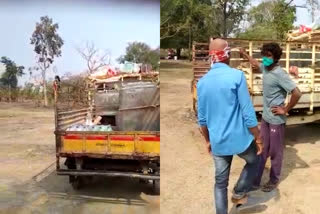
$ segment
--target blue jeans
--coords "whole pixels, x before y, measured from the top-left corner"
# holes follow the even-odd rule
[[[227,190],[229,179],[230,169],[233,157],[232,155],[230,156],[214,156],[215,168],[215,188],[214,192],[215,196],[216,214],[227,214],[228,210],[228,201]],[[256,154],[257,150],[254,142],[252,142],[250,146],[247,149],[247,150],[240,154],[237,155],[246,161],[246,163],[236,184],[233,191],[233,197],[239,199],[245,196],[250,189],[257,175],[258,166],[260,157]]]

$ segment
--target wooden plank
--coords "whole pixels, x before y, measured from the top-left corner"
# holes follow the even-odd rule
[[[66,115],[70,114],[83,112],[88,111],[88,108],[84,108],[86,109],[74,110],[72,111],[58,112],[58,115]]]
[[[193,66],[206,67],[210,67],[211,64],[207,61],[194,61],[193,64]]]
[[[73,119],[80,117],[86,117],[87,113],[88,112],[84,112],[82,113],[75,114],[73,115],[69,115],[61,117],[56,118],[59,120],[57,121],[63,121]]]
[[[192,57],[194,62],[195,56],[196,58],[195,51],[196,51],[195,44],[193,44],[192,49]]]
[[[199,76],[203,76],[208,72],[206,71],[207,72],[196,73],[195,72],[194,77]]]
[[[312,59],[289,59],[289,61],[310,61],[311,63]],[[248,61],[247,59],[237,58],[231,58],[230,61]],[[258,61],[262,61],[262,58],[254,58]],[[287,61],[287,59],[281,59],[278,61]]]
[[[145,106],[135,107],[129,108],[119,109],[119,111],[124,111],[135,110],[139,109],[152,108],[156,108],[160,106],[160,104],[154,104],[156,105],[151,105]]]
[[[205,45],[209,46],[209,43],[205,43],[195,42],[194,41],[193,46],[203,46]]]
[[[313,112],[314,104],[314,90],[315,74],[315,70],[314,70],[316,59],[316,46],[317,45],[313,44],[312,49],[312,72],[311,81],[312,79],[311,84],[311,88],[312,90],[310,100],[310,111]]]
[[[286,71],[289,71],[290,55],[290,45],[288,42],[286,45],[286,54],[287,52],[286,57]]]
[[[273,40],[260,40],[254,39],[246,40],[248,39],[231,38],[223,38],[226,40],[229,42],[229,41],[238,42],[252,42],[250,41],[254,42],[259,43],[276,42],[282,44],[286,43],[295,44],[305,45],[316,44],[320,44],[320,42],[305,42],[293,41],[289,41]]]
[[[207,53],[208,55],[209,51],[210,50],[195,50],[195,53]]]
[[[312,54],[312,51],[304,51],[300,50],[302,51],[296,50],[291,50],[290,48],[290,53],[299,53],[308,54]],[[260,50],[253,50],[253,53],[259,53],[262,51]],[[287,51],[283,51],[282,53],[287,53]],[[316,54],[320,54],[320,52],[316,52]]]
[[[253,84],[253,71],[252,66],[250,63],[249,78],[249,88],[252,88]],[[251,51],[253,50],[252,46],[252,42],[250,42],[249,45],[249,56],[253,57],[252,56],[253,52]]]
[[[307,123],[313,122],[317,120],[320,120],[320,114],[318,113],[316,113],[316,114],[300,116],[290,116],[288,117],[286,125],[291,125]]]
[[[203,57],[201,57],[193,56],[193,58],[195,61],[199,60],[200,61],[202,59],[207,59],[205,60],[209,59],[209,56]]]
[[[193,68],[194,70],[198,70],[201,69],[199,70],[203,69],[207,69],[211,67],[209,66],[197,66],[199,67],[195,66]]]

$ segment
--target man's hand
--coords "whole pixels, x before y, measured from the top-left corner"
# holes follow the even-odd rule
[[[247,55],[249,54],[247,53],[245,48],[239,47],[238,50],[239,48],[239,53],[242,58],[243,56],[243,58],[248,60],[254,70],[254,72],[257,71],[257,72],[261,72],[259,68],[260,67],[260,63],[255,59],[254,60],[251,56]]]
[[[275,106],[271,108],[272,113],[275,115],[286,115],[287,113],[287,111],[285,107],[279,106]]]
[[[256,139],[255,138],[255,142],[257,150],[257,155],[263,154],[262,153],[264,147],[260,137]]]
[[[209,154],[211,154],[211,150],[212,152],[211,147],[211,146],[210,142],[206,142],[206,148]]]
[[[238,48],[239,50],[239,52],[242,57],[245,53],[246,55],[246,50],[244,48],[240,47]]]
[[[300,77],[298,76],[299,74],[298,67],[297,66],[290,66],[289,71],[289,73],[295,77],[296,78]]]
[[[256,127],[253,127],[249,129],[252,134],[253,134],[257,150],[257,155],[260,155],[262,153],[263,149],[263,144],[260,136],[260,132],[258,126],[254,126]]]
[[[200,133],[204,136],[205,140],[206,148],[209,154],[211,154],[211,146],[209,136],[209,132],[206,126],[201,126],[200,129]]]

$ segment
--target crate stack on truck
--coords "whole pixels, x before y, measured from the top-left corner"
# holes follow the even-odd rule
[[[87,104],[78,107],[76,105],[65,107],[65,104],[58,98],[63,97],[63,80],[55,92],[55,117],[56,153],[57,161],[56,170],[58,175],[64,175],[69,176],[70,182],[75,189],[80,188],[85,182],[83,180],[98,176],[129,177],[152,181],[155,191],[159,192],[160,168],[160,103],[159,80],[158,73],[150,73],[148,74],[129,75],[121,74],[116,78],[96,79],[88,78],[86,91],[88,95],[83,103]]]
[[[284,70],[288,72],[291,65],[292,66],[297,66],[299,74],[298,77],[291,76],[303,94],[297,105],[290,111],[287,123],[288,125],[312,122],[320,119],[320,43],[314,42],[292,42],[278,41],[256,40],[226,39],[231,47],[231,53],[230,66],[243,71],[246,75],[247,83],[256,112],[258,117],[260,117],[263,107],[263,103],[262,74],[253,71],[253,69],[248,61],[240,56],[239,51],[239,47],[245,48],[248,54],[261,62],[261,48],[264,43],[273,42],[279,43],[283,50],[283,53],[279,63]],[[191,84],[191,88],[193,100],[193,107],[196,113],[197,109],[197,102],[196,85],[199,79],[207,73],[211,66],[208,54],[209,52],[209,43],[205,43],[193,42],[193,69],[194,77]],[[289,95],[287,100],[289,100]]]

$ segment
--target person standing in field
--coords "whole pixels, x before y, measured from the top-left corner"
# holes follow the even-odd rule
[[[262,58],[262,64],[261,64],[246,53],[244,49],[240,49],[240,54],[245,58],[247,58],[255,70],[263,73],[263,111],[261,125],[261,136],[264,146],[258,171],[258,175],[255,181],[253,190],[261,188],[260,187],[261,180],[267,159],[269,156],[271,159],[271,165],[270,178],[268,182],[262,186],[261,191],[269,192],[276,188],[279,183],[283,159],[284,141],[286,115],[297,103],[301,96],[301,93],[293,80],[289,76],[289,74],[280,67],[279,62],[283,51],[277,43],[269,43],[263,45],[261,52]],[[293,66],[289,72],[297,77],[297,70]],[[286,105],[284,104],[288,93],[291,93],[291,97],[289,103]]]
[[[201,78],[197,84],[198,110],[198,120],[202,134],[204,136],[207,148],[210,154],[212,153],[215,165],[215,186],[214,190],[216,214],[227,214],[228,210],[228,204],[227,191],[231,164],[234,155],[238,155],[240,158],[244,159],[246,163],[238,180],[233,190],[232,202],[238,205],[246,203],[248,198],[247,194],[251,188],[257,172],[259,161],[259,155],[262,151],[263,145],[260,139],[257,118],[250,97],[244,73],[239,70],[229,67],[230,51],[227,41],[220,39],[211,40],[209,49],[212,60],[212,65],[210,70],[205,76]]]

